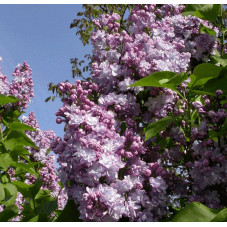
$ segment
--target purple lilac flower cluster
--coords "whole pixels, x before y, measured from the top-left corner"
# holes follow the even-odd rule
[[[165,196],[166,194],[167,184],[164,179],[167,178],[167,172],[163,170],[158,163],[147,163],[139,157],[146,153],[146,148],[140,137],[134,133],[133,129],[127,129],[121,136],[119,133],[119,123],[115,120],[116,114],[104,106],[95,104],[91,99],[93,98],[93,92],[98,88],[96,84],[92,84],[87,82],[76,81],[75,85],[71,86],[70,98],[74,94],[73,99],[67,98],[67,102],[57,112],[57,123],[66,122],[64,140],[57,138],[51,147],[58,156],[58,161],[61,166],[59,173],[62,182],[66,188],[69,196],[74,199],[79,206],[80,218],[89,221],[116,221],[123,217],[127,217],[132,221],[156,220],[167,212],[166,207],[168,201]],[[62,83],[58,85],[65,88],[65,83]]]
[[[32,75],[32,71],[29,65],[28,65],[25,61],[23,65],[19,64],[18,65],[13,73],[14,79],[10,82],[7,81],[7,77],[1,73],[0,74],[0,94],[8,95],[12,95],[19,99],[21,101],[18,101],[16,105],[22,107],[20,108],[24,109],[28,107],[28,103],[31,102],[31,98],[34,97],[34,93],[33,86],[34,86],[33,81],[31,75]]]
[[[191,67],[192,59],[201,60],[205,60],[214,50],[217,45],[214,36],[201,33],[200,28],[203,22],[208,28],[209,26],[206,21],[190,16],[184,17],[180,14],[185,6],[177,5],[163,5],[160,9],[155,5],[136,5],[132,11],[128,19],[130,23],[129,27],[124,29],[119,30],[119,22],[120,16],[116,14],[108,15],[104,15],[99,19],[95,19],[94,24],[99,28],[91,34],[91,39],[93,47],[93,57],[92,68],[93,72],[92,77],[94,81],[98,84],[101,91],[100,104],[110,106],[117,114],[126,115],[128,118],[131,113],[138,116],[141,112],[138,103],[136,103],[136,95],[144,89],[139,87],[133,88],[127,87],[135,82],[134,81],[146,76],[157,71],[169,71],[178,72],[185,71]],[[150,106],[152,113],[146,113],[145,116],[149,118],[154,117],[160,118],[166,116],[176,102],[177,95],[169,89],[159,89],[161,92],[151,92],[151,96],[149,100],[150,104],[154,103],[157,98],[157,105]],[[127,105],[125,102],[126,98],[128,101]]]
[[[59,91],[68,97],[63,99],[64,105],[56,113],[57,118],[56,123],[65,123],[65,132],[64,139],[57,137],[51,147],[58,156],[59,167],[59,176],[68,194],[78,205],[81,219],[85,221],[118,221],[125,218],[131,221],[157,221],[165,217],[170,211],[173,199],[184,198],[189,202],[195,200],[200,201],[203,195],[201,190],[209,190],[204,195],[207,202],[209,196],[221,196],[211,188],[207,188],[218,183],[217,179],[201,188],[204,177],[195,167],[203,158],[202,151],[211,149],[216,150],[218,158],[220,152],[215,148],[207,148],[208,144],[204,145],[204,149],[200,148],[205,143],[204,139],[207,134],[205,125],[208,120],[214,123],[212,130],[225,119],[226,115],[222,108],[215,112],[208,112],[206,119],[197,127],[191,129],[192,141],[193,147],[189,146],[183,128],[188,127],[188,123],[183,120],[181,126],[172,124],[156,136],[144,142],[143,126],[171,114],[175,116],[183,115],[188,105],[185,101],[181,100],[177,93],[167,88],[133,88],[127,87],[137,80],[157,71],[172,71],[177,73],[190,70],[192,59],[206,61],[216,45],[215,37],[200,32],[200,27],[203,23],[208,26],[206,22],[191,16],[184,17],[180,14],[184,6],[163,5],[159,8],[155,5],[136,5],[129,15],[127,28],[122,28],[119,22],[120,17],[117,13],[102,15],[100,19],[92,20],[97,28],[90,36],[93,47],[92,72],[92,79],[94,83],[78,81],[74,84],[67,83],[60,83],[58,87]],[[207,174],[206,179],[216,171],[223,175],[226,171],[223,164],[214,163],[214,167],[209,175],[206,168],[203,172]],[[194,107],[202,119],[205,111],[201,103],[194,103]],[[182,162],[187,162],[189,155],[197,150],[201,150],[188,163],[187,167],[182,166]],[[211,207],[221,206],[211,201],[218,201],[216,197],[207,204]],[[138,98],[141,92],[147,95],[143,102]],[[186,93],[186,82],[181,85]],[[224,159],[222,154],[220,161],[224,163]],[[126,129],[121,128],[125,123]],[[190,183],[194,186],[190,189]],[[165,145],[161,144],[165,140]],[[217,171],[217,166],[221,166]]]

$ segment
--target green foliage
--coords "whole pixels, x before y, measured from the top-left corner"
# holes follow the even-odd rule
[[[182,14],[185,16],[186,16],[190,15],[195,16],[202,19],[207,20],[211,22],[216,22],[216,18],[217,18],[219,14],[220,6],[219,4],[187,4]]]
[[[5,195],[5,199],[2,201],[0,202],[3,204],[7,207],[14,204],[15,201],[17,197],[17,188],[11,183],[5,183],[7,184],[2,184],[3,188],[4,186]]]
[[[35,183],[34,185],[29,185],[24,183],[20,181],[13,181],[13,183],[17,188],[18,191],[26,198],[32,198],[34,199],[39,191],[43,183],[39,178]]]
[[[0,105],[2,105],[2,106],[9,103],[14,103],[18,101],[18,99],[13,96],[6,96],[2,94],[0,94]]]
[[[227,221],[227,209],[219,210],[221,209],[213,209],[209,208],[202,204],[198,202],[192,202],[184,208],[178,212],[175,216],[171,221],[174,222],[208,222],[213,221],[211,222],[220,221]]]
[[[0,222],[5,222],[10,220],[14,217],[17,216],[19,209],[16,207],[18,206],[12,205],[4,209],[5,210],[1,212],[0,215]]]
[[[195,67],[194,71],[194,75],[195,75],[197,80],[198,80],[209,77],[214,78],[218,77],[219,76],[222,69],[219,67],[215,65],[208,63],[202,63]]]
[[[21,131],[10,131],[6,139],[5,143],[5,147],[11,150],[19,146],[28,146],[32,147],[36,149],[38,149],[32,140],[28,137],[27,137],[25,133]]]
[[[51,221],[50,214],[56,210],[57,208],[57,200],[52,197],[49,190],[46,190],[40,189],[43,183],[39,178],[34,185],[28,185],[22,182],[18,181],[14,181],[13,184],[15,184],[18,190],[26,199],[29,203],[24,205],[24,210],[22,211],[22,215],[24,216],[22,221]]]
[[[51,98],[52,97],[47,97],[45,100],[45,102],[49,102]]]
[[[0,155],[0,169],[4,171],[6,171],[8,168],[13,162],[13,161],[9,154],[7,153]]]
[[[47,216],[51,214],[51,212],[52,212],[57,209],[58,205],[57,204],[57,200],[52,200],[54,201],[48,201],[41,204],[37,209],[38,214],[41,215],[47,215]]]
[[[215,61],[215,63],[220,63],[220,65],[224,67],[227,66],[227,54],[222,55],[221,57],[216,55],[215,56],[211,56],[211,59]]]
[[[9,182],[9,179],[7,175],[5,173],[4,175],[4,171],[1,175],[1,183],[3,183],[4,184]]]
[[[77,222],[82,221],[79,219],[80,213],[79,215],[78,207],[76,206],[74,201],[69,199],[68,199],[67,203],[64,209],[55,221],[58,222]]]
[[[173,90],[176,90],[177,85],[179,85],[185,80],[188,78],[186,73],[183,73],[177,74],[173,72],[165,71],[161,71],[163,72],[156,72],[136,82],[129,87],[138,86],[145,86],[162,87],[169,88]]]
[[[147,140],[154,136],[158,133],[165,129],[168,125],[175,121],[175,118],[173,117],[168,116],[168,117],[163,118],[147,126],[145,130],[145,136],[146,140]]]
[[[127,122],[123,122],[121,125],[121,134],[123,134],[127,128],[126,123]]]
[[[203,91],[213,93],[217,92],[215,91],[219,89],[221,89],[222,90],[224,95],[226,95],[227,93],[227,85],[226,87],[227,81],[227,67],[225,67],[220,74],[221,75],[217,78],[212,79],[207,82],[204,86]]]
[[[4,188],[2,184],[0,184],[0,201],[4,200],[5,198],[5,193]]]
[[[31,187],[33,186],[24,183],[20,181],[13,181],[13,183],[17,188],[18,191],[26,198],[32,198]]]
[[[26,131],[24,130],[29,131],[27,130],[32,131],[37,131],[37,130],[28,125],[25,124],[20,122],[14,122],[10,124],[9,127],[9,128],[11,131],[15,130],[19,131],[18,130]]]
[[[196,66],[194,70],[192,75],[190,76],[191,82],[189,86],[189,87],[194,88],[195,88],[198,86],[204,85],[208,80],[215,78],[217,78],[220,74],[222,70],[221,68],[213,64],[208,63],[204,63]]]
[[[21,214],[23,215],[23,221],[49,221],[52,219],[49,215],[57,209],[57,200],[53,198],[48,190],[41,189],[43,182],[38,175],[38,166],[42,166],[42,164],[38,162],[34,162],[26,147],[30,147],[38,149],[34,143],[25,133],[25,131],[37,131],[28,125],[21,123],[18,119],[21,114],[16,108],[16,106],[11,108],[5,108],[4,105],[8,103],[12,103],[18,101],[17,98],[0,95],[0,109],[1,113],[0,124],[0,204],[4,204],[4,209],[0,214],[0,221],[9,221],[14,217],[18,216],[19,209],[14,204],[17,197],[17,193],[20,192],[23,196],[25,201],[21,204],[24,208]],[[35,183],[31,185],[24,183],[26,173],[34,174],[38,178]],[[15,171],[15,176],[16,180],[12,181],[7,171],[9,167],[13,167]]]
[[[202,24],[201,23],[200,32],[201,32],[206,34],[215,36],[216,38],[216,32],[212,29],[207,27]]]
[[[226,208],[222,210],[210,221],[213,222],[227,222],[227,208]]]
[[[50,195],[50,191],[48,190],[46,190],[40,189],[35,196],[35,200],[40,203],[40,202],[45,201],[47,201],[49,199]]]
[[[39,214],[41,215],[37,215],[33,217],[32,218],[27,220],[25,218],[24,221],[26,220],[28,222],[47,222],[48,220],[48,219],[45,214]]]
[[[30,154],[27,150],[27,149],[23,147],[18,146],[13,149],[12,150],[13,152],[17,154],[17,155],[22,157],[26,155],[30,155]]]
[[[29,173],[37,175],[36,174],[36,172],[32,166],[31,163],[28,163],[26,164],[22,162],[18,163],[16,163],[13,165],[12,166],[16,167],[16,172],[20,171],[21,169],[23,173],[24,171]]]
[[[190,75],[191,82],[189,84],[188,82],[189,92],[192,97],[194,97],[192,96],[207,94],[205,95],[215,96],[218,89],[222,90],[225,96],[227,93],[227,86],[226,88],[227,80],[227,66],[224,67],[215,65],[210,63],[204,63],[196,66],[194,70],[193,74]]]
[[[32,185],[31,189],[30,187],[30,191],[33,199],[34,198],[35,198],[37,194],[38,194],[41,189],[41,187],[43,183],[43,182],[40,177],[36,180],[36,181],[34,185]]]

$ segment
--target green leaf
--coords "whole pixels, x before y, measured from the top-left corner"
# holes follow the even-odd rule
[[[62,212],[55,221],[58,222],[81,222],[81,220],[79,218],[80,214],[77,206],[76,206],[74,201],[69,199],[68,199],[67,203],[63,211]]]
[[[221,63],[219,64],[223,66],[223,67],[227,66],[227,54],[224,54],[224,55],[220,57],[215,55],[216,56],[211,56],[211,59],[215,60],[216,62]]]
[[[33,131],[37,131],[37,130],[28,125],[25,124],[20,122],[14,122],[10,124],[9,127],[10,130],[21,130],[25,131],[26,130]]]
[[[211,22],[216,22],[216,19],[219,13],[220,4],[187,4],[184,10],[183,11],[182,15],[185,16],[191,15],[194,16],[198,17],[202,19],[207,20]]]
[[[28,164],[22,163],[16,163],[14,166],[18,168],[22,169],[32,174],[36,174],[35,170]]]
[[[29,157],[26,157],[31,155],[26,148],[22,147],[15,147],[12,151],[13,154],[18,157],[19,156],[23,158],[29,163],[30,163],[30,161]]]
[[[14,197],[11,195],[10,196],[6,189],[4,189],[6,195],[4,200],[0,201],[0,204],[4,204],[3,205],[11,199]],[[12,204],[12,201],[10,205],[14,204],[14,201]]]
[[[191,82],[191,87],[194,87],[204,85],[207,81],[217,77],[221,74],[222,68],[210,63],[203,63],[196,66],[193,73],[190,77],[192,81]]]
[[[170,124],[175,121],[175,118],[173,117],[168,116],[168,117],[163,118],[147,126],[145,130],[145,136],[146,140],[147,140],[154,136],[158,133],[164,129]]]
[[[211,93],[214,93],[215,95],[216,90],[222,90],[224,95],[227,95],[227,85],[226,87],[227,81],[227,73],[223,73],[222,75],[217,78],[209,80],[204,86],[203,89],[203,91]]]
[[[196,77],[197,80],[208,77],[212,77],[215,78],[219,76],[221,71],[223,70],[220,67],[210,63],[203,63],[198,65],[197,65],[194,70],[194,72],[193,72]]]
[[[17,110],[13,111],[13,113],[14,117],[19,118],[19,117],[22,113]]]
[[[27,205],[24,205],[24,209],[21,214],[23,215],[22,223],[23,222],[47,222],[49,221],[47,216],[48,215],[44,214],[37,215],[31,207]]]
[[[24,220],[22,221],[31,222],[48,222],[48,218],[46,214],[39,214],[41,215],[37,215],[28,220]]]
[[[35,183],[30,189],[32,196],[32,198],[35,198],[37,194],[40,190],[40,189],[43,184],[43,182],[39,176]]]
[[[217,132],[212,130],[208,130],[209,135],[209,139],[210,137],[211,139],[218,136],[218,133]]]
[[[194,90],[191,89],[189,92],[191,93],[189,94],[195,94],[202,95],[207,94],[205,95],[215,96],[216,94],[214,92],[210,93],[212,92],[206,92],[202,90],[196,90],[192,89]]]
[[[43,183],[43,182],[39,177],[36,182],[34,183],[36,184],[30,185],[29,185],[23,182],[19,181],[13,181],[13,183],[17,188],[20,193],[26,198],[35,198],[41,187]]]
[[[9,206],[13,204],[14,204],[15,201],[17,197],[17,188],[11,183],[7,183],[2,186],[4,186],[5,194],[5,199],[6,201],[2,203],[6,206]]]
[[[0,214],[0,222],[6,222],[13,218],[14,217],[18,215],[19,210],[17,206],[13,205],[6,207]]]
[[[173,88],[176,88],[177,85],[179,85],[184,81],[188,79],[188,75],[184,72],[182,72],[178,74],[173,77],[167,82],[164,84],[167,88],[167,86],[173,86]],[[172,87],[168,87],[170,88]]]
[[[6,96],[2,94],[0,94],[0,105],[4,105],[10,103],[14,103],[18,101],[18,99],[13,96]]]
[[[12,183],[16,186],[17,190],[26,198],[32,198],[32,194],[30,188],[31,190],[32,185],[25,184],[24,182],[18,181],[13,181]]]
[[[200,32],[210,35],[212,35],[216,37],[216,32],[212,29],[207,27],[202,24],[201,25]]]
[[[210,221],[213,222],[226,222],[227,220],[227,208],[226,208],[222,210],[215,216],[217,217],[215,217]]]
[[[5,198],[5,193],[4,188],[1,182],[0,184],[0,201],[4,200]]]
[[[20,146],[27,146],[32,147],[36,149],[38,149],[32,140],[28,137],[27,137],[25,133],[20,131],[11,131],[7,137],[5,143],[6,148],[12,150],[17,147]]]
[[[41,163],[42,162],[32,162],[28,164],[32,167],[33,167],[40,164],[41,165],[43,166],[42,167],[46,165],[42,164]]]
[[[38,211],[37,211],[39,215],[43,214],[48,215],[52,212],[57,209],[58,206],[57,201],[58,200],[53,200],[55,201],[49,201],[44,203],[37,208]]]
[[[0,168],[4,171],[5,171],[10,167],[13,162],[13,161],[9,154],[7,153],[0,155]]]
[[[163,83],[168,81],[175,76],[176,76],[176,73],[167,71],[162,71],[164,72],[156,72],[138,81],[131,85],[130,86],[130,87],[137,86],[149,86],[160,87]]]
[[[43,200],[41,199],[48,197],[46,196],[50,196],[50,191],[48,190],[40,189],[36,195],[35,198],[35,200]]]
[[[23,206],[23,210],[21,214],[23,215],[23,217],[22,221],[27,221],[35,216],[36,214],[34,210],[34,206],[33,208],[32,203],[27,203],[29,204],[24,204]]]
[[[45,100],[45,102],[47,102],[51,99],[51,95],[49,98],[48,96]]]
[[[172,222],[208,222],[212,220],[216,215],[219,211],[220,210],[212,209],[211,209],[198,202],[192,202],[184,208],[178,213],[176,215],[172,220]]]
[[[191,88],[192,86],[196,81],[196,76],[193,74],[192,73],[189,77],[191,81],[187,83],[188,87]]]
[[[5,183],[3,184],[8,183],[10,182],[8,174],[7,175],[5,174],[3,175],[1,175],[1,183]]]
[[[12,151],[17,153],[19,155],[31,155],[26,148],[25,148],[21,146],[16,146],[18,147],[15,147]]]
[[[164,72],[156,72],[136,82],[129,87],[138,86],[145,86],[162,87],[169,88],[173,90],[176,90],[177,85],[181,84],[183,81],[187,79],[187,74],[185,73],[175,74],[177,73],[166,71],[162,71]]]
[[[26,221],[29,222],[38,222],[39,220],[39,215],[37,215],[32,218]]]
[[[48,218],[46,214],[40,214],[42,215],[37,215],[28,220],[29,219],[25,220],[25,219],[22,221],[31,222],[48,222]]]

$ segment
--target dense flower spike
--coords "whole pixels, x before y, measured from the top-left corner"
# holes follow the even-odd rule
[[[166,206],[167,199],[159,200],[166,192],[165,182],[157,172],[152,174],[157,177],[157,185],[163,185],[161,189],[150,194],[149,190],[143,190],[144,183],[150,179],[151,171],[149,165],[138,157],[146,152],[146,148],[140,138],[135,135],[133,131],[126,130],[121,137],[117,132],[119,126],[118,122],[114,120],[115,114],[111,111],[101,105],[97,105],[88,99],[86,87],[93,85],[78,81],[72,87],[72,91],[77,93],[77,99],[68,99],[64,106],[56,113],[58,117],[58,122],[66,122],[64,142],[59,137],[52,145],[53,151],[59,155],[58,160],[61,165],[60,171],[60,177],[68,191],[69,195],[77,202],[79,202],[79,208],[82,220],[111,221],[117,221],[123,216],[129,217],[131,221],[143,218],[140,220],[146,220],[146,215],[158,207],[163,206],[163,212],[159,211],[158,216],[162,217]],[[147,213],[142,214],[138,208],[131,217],[132,204],[140,208],[145,207]],[[146,196],[148,200],[146,203],[134,201],[137,196]],[[83,195],[83,201],[77,195]],[[94,210],[93,206],[101,207]],[[153,205],[151,201],[155,201]]]
[[[1,74],[0,72],[0,94],[8,95],[12,95],[16,97],[21,101],[17,102],[17,106],[18,106],[23,109],[27,108],[29,103],[31,102],[31,98],[34,97],[34,93],[33,86],[34,86],[33,81],[31,75],[32,75],[32,71],[29,65],[28,65],[25,61],[23,65],[19,64],[18,65],[15,70],[13,74],[14,78],[10,83],[7,81],[7,77]]]

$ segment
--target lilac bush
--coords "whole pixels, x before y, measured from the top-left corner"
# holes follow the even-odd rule
[[[56,85],[51,84],[49,88],[59,95],[64,105],[56,112],[56,124],[64,124],[64,138],[57,137],[52,130],[42,131],[33,112],[21,118],[21,123],[18,119],[34,95],[31,69],[26,62],[16,67],[13,82],[8,82],[6,76],[0,74],[0,121],[1,125],[0,132],[0,220],[21,221],[147,221],[157,221],[170,220],[181,209],[187,207],[186,216],[190,214],[189,204],[192,208],[200,201],[201,208],[217,214],[216,208],[221,209],[227,207],[227,145],[226,141],[227,123],[226,117],[227,101],[227,72],[225,30],[221,5],[123,5],[121,10],[117,5],[100,7],[99,11],[95,6],[85,6],[87,12],[81,13],[91,21],[82,20],[74,25],[81,29],[79,33],[84,43],[91,42],[93,49],[89,64],[92,76],[83,80],[76,80],[75,83],[63,82]],[[52,150],[56,154],[59,170],[55,169],[55,156],[48,153]],[[177,215],[174,220],[195,220]],[[13,213],[11,217],[3,217],[9,210]],[[208,218],[206,220],[224,220],[221,214],[218,219]],[[7,197],[7,193],[13,197]]]
[[[83,221],[120,221],[126,219],[130,221],[159,221],[171,215],[175,209],[180,208],[193,201],[199,201],[212,208],[220,208],[226,206],[226,178],[226,142],[225,133],[220,136],[214,135],[219,141],[212,140],[210,132],[219,132],[223,127],[226,117],[226,104],[220,104],[221,100],[226,100],[221,91],[217,91],[216,97],[208,95],[198,96],[192,96],[189,87],[195,85],[191,77],[180,83],[176,90],[161,85],[166,82],[165,78],[157,84],[141,86],[129,86],[155,72],[168,71],[175,73],[188,72],[193,71],[198,63],[210,61],[210,55],[214,55],[218,44],[216,37],[212,34],[202,33],[201,27],[205,26],[218,34],[219,30],[207,21],[193,16],[182,16],[183,5],[165,5],[161,6],[151,5],[136,5],[131,11],[127,19],[128,27],[122,27],[120,15],[116,13],[104,14],[99,18],[93,19],[95,29],[91,34],[91,41],[93,48],[92,65],[92,82],[77,80],[75,84],[61,83],[56,87],[63,98],[63,105],[56,113],[58,124],[65,123],[65,134],[63,139],[58,137],[52,145],[52,149],[58,156],[58,161],[60,165],[59,176],[66,189],[69,197],[73,199],[78,206],[80,217]],[[144,127],[171,116],[177,119],[149,138],[145,138]],[[198,97],[202,101],[192,101],[193,97]]]

